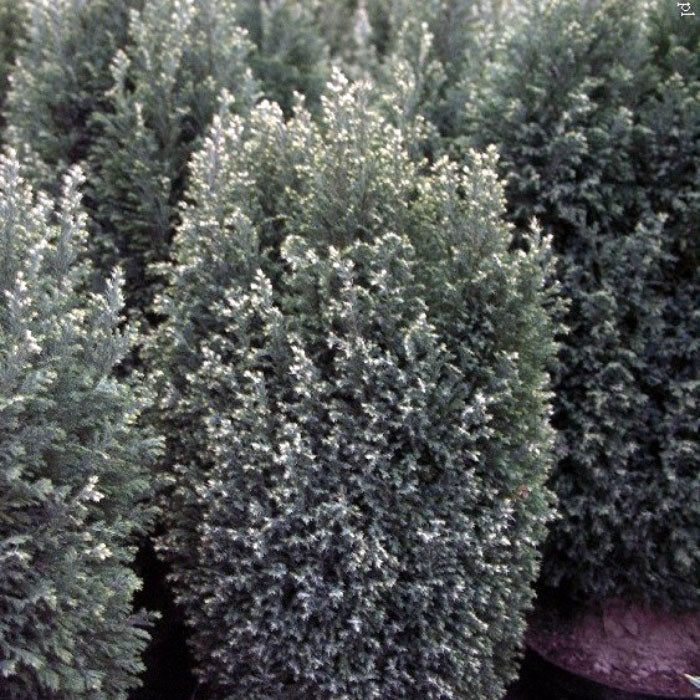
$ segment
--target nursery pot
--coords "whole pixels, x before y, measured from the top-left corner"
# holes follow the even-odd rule
[[[533,691],[533,697],[551,700],[658,700],[665,698],[694,699],[696,691],[683,674],[699,675],[700,667],[700,612],[674,614],[650,608],[639,602],[617,599],[608,599],[595,606],[573,608],[541,601],[530,618],[526,641],[527,649],[522,672],[523,679]]]
[[[547,659],[534,649],[527,647],[522,667],[520,687],[522,695],[529,700],[695,700],[691,688],[688,695],[671,695],[634,692],[611,686],[565,668]]]

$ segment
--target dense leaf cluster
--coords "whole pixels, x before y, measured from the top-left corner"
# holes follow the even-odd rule
[[[246,58],[251,48],[244,31],[236,25],[233,2],[229,0],[147,0],[141,12],[131,11],[129,25],[130,45],[123,51],[118,51],[111,62],[112,85],[107,95],[108,105],[93,118],[101,130],[89,153],[89,194],[93,203],[97,242],[101,248],[102,264],[120,261],[125,267],[128,306],[148,310],[156,282],[149,273],[148,266],[165,258],[177,215],[176,205],[186,181],[187,159],[216,110],[216,97],[221,89],[228,88],[237,94],[240,108],[244,109],[254,95],[254,86]]]
[[[131,569],[133,534],[144,531],[153,516],[146,499],[152,488],[153,468],[159,445],[138,422],[146,400],[143,392],[112,373],[135,339],[131,330],[121,325],[121,279],[117,273],[109,282],[104,295],[89,295],[85,289],[89,271],[83,260],[87,225],[77,192],[82,177],[74,169],[67,175],[58,213],[49,198],[35,197],[12,156],[0,158],[0,510],[0,695],[4,698],[125,698],[142,667],[140,657],[147,639],[144,615],[131,613],[131,599],[140,583]]]
[[[583,599],[636,595],[681,608],[698,606],[698,249],[700,134],[700,27],[665,0],[531,0],[337,0],[0,0],[0,105],[6,154],[0,161],[0,506],[0,697],[122,697],[134,685],[147,635],[129,603],[139,584],[131,568],[134,533],[144,536],[155,509],[152,430],[166,436],[161,553],[172,568],[172,584],[189,623],[200,681],[213,698],[498,698],[512,675],[555,491],[562,511],[546,543],[543,582]],[[121,277],[95,282],[118,261],[124,265],[127,309],[150,320],[152,334],[143,354],[134,352],[135,332],[121,320]],[[554,371],[554,397],[547,392],[547,368]],[[554,439],[557,466],[548,484]],[[565,333],[556,323],[565,305]]]
[[[592,600],[607,595],[639,595],[667,604],[696,607],[700,590],[697,537],[698,391],[698,213],[700,99],[697,64],[697,29],[670,14],[663,2],[644,10],[628,3],[600,2],[592,8],[567,0],[551,0],[532,10],[493,66],[473,108],[471,145],[499,145],[501,173],[506,177],[510,218],[521,226],[535,216],[552,236],[559,260],[559,277],[570,306],[557,375],[554,425],[559,429],[559,463],[551,482],[558,495],[563,518],[555,524],[548,543],[544,582]]]
[[[17,17],[21,7],[24,11],[26,25],[17,42],[17,30],[13,32],[15,44],[8,42],[6,51],[12,50],[17,56],[17,65],[12,74],[12,83],[6,106],[7,131],[4,138],[20,153],[24,153],[29,145],[32,150],[33,176],[37,184],[57,195],[61,187],[61,176],[70,166],[83,160],[96,135],[91,119],[92,113],[105,107],[105,92],[112,83],[109,66],[116,50],[125,44],[129,8],[139,5],[140,0],[115,3],[108,0],[59,0],[49,3],[38,0],[2,3],[13,8],[11,16]]]
[[[545,480],[549,461],[545,364],[552,354],[551,323],[544,308],[547,244],[530,239],[528,250],[508,251],[512,231],[502,223],[503,199],[490,156],[475,155],[463,170],[444,159],[431,167],[411,160],[402,133],[383,117],[368,84],[350,84],[337,72],[327,92],[318,124],[302,106],[287,123],[277,105],[261,102],[245,120],[232,115],[226,98],[205,143],[192,161],[192,179],[174,247],[175,264],[166,269],[171,282],[159,308],[166,318],[151,349],[162,390],[160,415],[175,465],[172,497],[168,500],[168,532],[159,545],[173,565],[172,582],[189,620],[201,680],[225,697],[401,697],[417,693],[432,697],[498,698],[511,677],[538,559],[536,549],[550,512]]]
[[[25,10],[24,3],[19,0],[0,0],[0,131],[4,126],[4,106],[9,85],[9,76],[13,68],[19,44],[24,34]]]
[[[246,29],[255,47],[250,56],[250,65],[265,97],[278,103],[286,114],[291,115],[295,92],[304,95],[309,106],[313,108],[317,107],[328,76],[329,53],[314,15],[312,2],[295,0],[238,0],[236,7],[237,15],[242,27]]]

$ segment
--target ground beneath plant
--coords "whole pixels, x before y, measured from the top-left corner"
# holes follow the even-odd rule
[[[604,684],[631,692],[675,696],[693,696],[693,688],[682,674],[700,675],[700,612],[675,615],[649,609],[640,604],[615,599],[606,601],[595,609],[569,611],[541,606],[531,614],[527,638],[528,645],[548,660],[568,670]]]

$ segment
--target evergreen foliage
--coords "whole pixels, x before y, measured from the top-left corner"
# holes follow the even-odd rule
[[[254,85],[245,62],[252,46],[235,22],[235,4],[229,0],[147,0],[142,12],[131,11],[129,28],[130,46],[116,54],[111,66],[113,85],[107,94],[108,104],[94,119],[101,132],[89,153],[89,194],[93,205],[103,266],[119,261],[125,266],[127,306],[145,309],[150,303],[156,282],[148,271],[149,264],[165,259],[177,213],[176,205],[185,185],[187,159],[216,110],[217,96],[223,87],[236,94],[238,109],[245,109],[254,96]]]
[[[382,82],[390,87],[407,82],[414,88],[410,91],[411,111],[422,116],[435,125],[438,134],[448,139],[445,145],[464,131],[464,108],[473,88],[473,83],[479,82],[484,65],[493,52],[499,39],[504,3],[499,0],[428,0],[418,3],[403,1],[370,0],[368,15],[372,18],[373,37],[382,60],[379,72]],[[514,22],[520,11],[516,8],[508,8],[509,22]],[[427,150],[432,151],[440,150],[443,145],[434,140]]]
[[[160,444],[138,423],[147,398],[143,391],[115,377],[114,372],[134,341],[134,332],[122,324],[121,278],[116,273],[108,283],[104,295],[91,295],[85,290],[90,270],[84,262],[86,230],[78,193],[83,176],[73,168],[66,177],[59,211],[44,195],[36,198],[20,172],[20,166],[12,154],[0,158],[0,449],[0,695],[4,698],[126,698],[128,689],[138,684],[140,654],[146,644],[145,615],[131,612],[131,598],[140,584],[130,567],[134,556],[133,535],[143,531],[152,518],[152,507],[144,503],[153,488],[151,475]]]
[[[562,511],[544,547],[543,583],[582,601],[637,596],[669,607],[697,608],[700,603],[698,392],[700,271],[700,24],[666,0],[536,0],[520,4],[498,0],[0,0],[0,126],[7,149],[0,166],[0,698],[125,698],[138,681],[149,615],[133,612],[135,540],[153,524],[156,459],[169,485],[158,545],[190,627],[199,680],[212,698],[499,698],[515,673],[523,628],[555,495]],[[138,334],[122,317],[123,289],[129,312],[146,313],[156,327],[143,356],[151,385],[130,365]],[[554,368],[554,400],[548,391],[547,369]],[[125,269],[96,284],[118,262]]]
[[[547,244],[530,237],[528,250],[509,251],[511,231],[502,221],[504,203],[492,156],[473,155],[468,169],[443,160],[431,167],[415,163],[406,150],[403,134],[381,115],[372,89],[334,74],[318,125],[301,105],[286,124],[279,107],[263,101],[245,119],[232,115],[226,97],[202,148],[193,158],[191,182],[167,273],[172,281],[158,308],[166,317],[150,349],[162,398],[157,417],[164,422],[173,469],[173,493],[165,508],[168,530],[159,547],[173,566],[172,582],[189,620],[200,679],[214,696],[242,698],[500,697],[512,676],[538,562],[537,547],[550,514],[549,493],[543,486],[549,464],[545,365],[553,352],[552,325],[546,310]]]
[[[14,64],[20,42],[24,35],[26,19],[26,9],[23,0],[0,0],[0,132],[4,127],[4,106],[9,85],[9,76]]]
[[[53,3],[42,0],[23,0],[29,20],[26,37],[21,44],[20,58],[12,75],[12,86],[6,105],[7,128],[6,139],[20,154],[28,143],[34,153],[32,175],[36,182],[56,194],[60,191],[62,175],[68,167],[83,160],[96,134],[89,118],[95,111],[104,108],[104,94],[112,82],[109,66],[115,51],[125,43],[128,12],[129,7],[138,6],[139,0],[114,3],[109,0],[57,0]]]
[[[328,50],[324,43],[309,3],[296,0],[245,0],[237,4],[241,25],[247,29],[255,47],[248,59],[264,97],[279,103],[287,117],[291,115],[295,91],[304,95],[310,108],[316,108],[328,76]]]
[[[552,480],[563,516],[554,526],[546,551],[543,580],[575,597],[596,600],[606,596],[641,596],[668,605],[697,607],[700,593],[698,535],[698,427],[697,413],[698,319],[698,183],[700,107],[697,61],[697,30],[683,30],[660,3],[644,7],[607,0],[590,4],[569,0],[551,0],[533,7],[522,26],[517,26],[473,105],[470,145],[498,144],[512,220],[520,226],[535,216],[553,237],[560,264],[558,275],[570,304],[557,377],[554,422],[560,434],[560,460]]]
[[[322,0],[310,0],[315,20],[329,48],[335,63],[340,65],[347,74],[366,75],[371,66],[376,63],[376,43],[375,38],[376,30],[372,23],[367,0],[341,0],[330,4]]]

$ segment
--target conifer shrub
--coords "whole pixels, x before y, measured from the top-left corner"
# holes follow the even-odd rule
[[[554,424],[559,433],[559,460],[552,479],[563,517],[555,523],[545,551],[542,582],[576,598],[595,601],[605,596],[635,596],[678,607],[698,607],[700,588],[697,540],[698,436],[697,403],[698,329],[697,309],[698,129],[700,118],[697,65],[686,45],[693,42],[659,4],[656,10],[608,0],[589,6],[569,0],[552,0],[532,10],[510,38],[473,105],[470,145],[497,144],[501,154],[500,172],[506,179],[510,219],[520,226],[535,216],[552,236],[559,263],[558,276],[569,304],[555,385]]]
[[[96,134],[90,116],[105,105],[104,94],[112,82],[109,66],[116,50],[125,44],[129,8],[140,5],[140,0],[129,0],[115,3],[108,0],[59,0],[49,3],[42,0],[23,0],[23,2],[7,2],[15,16],[22,6],[27,17],[26,30],[18,47],[19,59],[11,77],[12,83],[6,106],[7,133],[4,138],[20,153],[25,152],[25,144],[30,144],[33,152],[31,175],[36,182],[56,195],[60,192],[62,175],[68,167],[83,160]]]
[[[502,34],[502,16],[507,13],[509,23],[514,23],[520,12],[518,6],[505,8],[501,0],[427,0],[419,3],[403,1],[369,0],[367,13],[371,23],[370,36],[380,59],[378,67],[373,73],[392,91],[400,84],[410,83],[408,112],[427,118],[436,127],[436,134],[444,138],[444,143],[434,138],[423,144],[424,150],[436,152],[450,146],[452,140],[464,131],[465,104],[469,99],[475,82],[480,80],[483,68]]]
[[[158,304],[165,317],[149,349],[162,395],[157,415],[167,433],[173,490],[164,509],[168,529],[158,546],[173,568],[171,580],[191,628],[198,675],[212,696],[238,698],[500,697],[513,674],[538,561],[537,549],[550,514],[550,494],[544,486],[550,460],[545,367],[553,352],[552,323],[547,312],[548,243],[529,236],[523,250],[510,251],[511,228],[502,221],[504,201],[494,170],[495,154],[474,155],[465,169],[443,160],[430,167],[409,157],[402,132],[382,116],[371,88],[334,75],[317,124],[301,105],[287,123],[279,107],[263,101],[245,119],[232,114],[226,98],[201,149],[192,158],[190,183],[167,274],[171,282]]]
[[[78,192],[82,177],[78,170],[68,171],[58,212],[48,198],[34,195],[12,153],[0,158],[0,450],[0,695],[4,698],[126,698],[128,689],[137,686],[141,652],[147,643],[146,616],[131,610],[132,595],[141,585],[131,568],[134,553],[133,536],[146,530],[154,510],[145,502],[152,489],[153,466],[160,444],[139,422],[148,395],[114,373],[136,337],[122,322],[121,277],[116,272],[100,296],[85,291],[90,271],[85,262],[86,229]]]
[[[323,2],[323,0],[309,0],[315,20],[336,64],[342,67],[346,74],[363,74],[376,59],[377,43],[376,38],[377,32],[370,15],[370,5],[364,0],[342,0],[332,3]]]
[[[240,23],[248,32],[255,47],[249,58],[249,62],[265,98],[279,103],[286,115],[291,115],[295,91],[304,95],[310,108],[316,108],[328,76],[329,53],[315,20],[310,3],[297,0],[238,0],[237,9]]]
[[[403,24],[398,27],[398,44],[396,52],[412,64],[430,92],[425,93],[422,102],[422,113],[436,125],[440,134],[449,138],[459,133],[470,84],[478,78],[482,64],[488,56],[492,44],[496,41],[499,16],[499,2],[478,2],[474,0],[430,0],[422,3],[410,4],[410,12]],[[423,60],[425,66],[430,66],[428,58],[441,66],[441,75],[437,80],[431,76],[431,68],[423,73],[417,60],[421,53],[414,48],[424,42],[426,32],[430,37],[430,49]]]
[[[4,126],[4,106],[9,85],[9,75],[13,67],[21,39],[24,35],[26,18],[26,12],[24,4],[21,0],[0,0],[0,132]]]
[[[254,96],[255,88],[246,63],[251,47],[245,33],[236,23],[234,2],[228,0],[147,0],[141,12],[131,10],[129,24],[129,46],[115,54],[111,66],[112,85],[107,94],[107,104],[93,119],[100,133],[89,152],[88,191],[93,207],[101,264],[106,266],[118,261],[125,267],[127,306],[142,309],[149,307],[156,282],[147,269],[149,264],[165,259],[177,215],[177,204],[187,180],[187,161],[216,110],[218,92],[227,87],[236,97],[238,109],[245,109]]]

